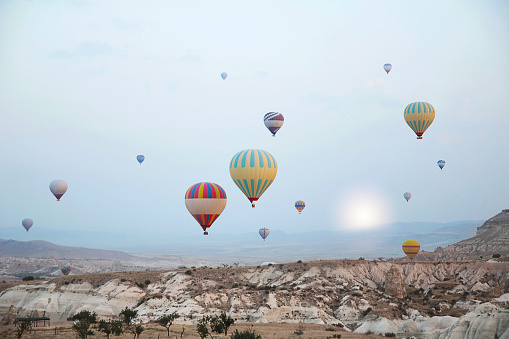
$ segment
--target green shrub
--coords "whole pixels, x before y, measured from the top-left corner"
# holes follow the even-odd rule
[[[260,339],[262,338],[261,335],[255,333],[255,331],[251,329],[252,330],[247,330],[240,332],[239,332],[237,328],[234,333],[229,337],[232,339]]]
[[[35,280],[34,276],[26,276],[21,279],[24,281],[30,281]]]
[[[391,332],[387,332],[386,334],[385,332],[385,337],[396,337],[396,334]]]
[[[187,270],[186,272],[185,270],[185,274],[190,275],[192,275],[192,271],[191,270]]]

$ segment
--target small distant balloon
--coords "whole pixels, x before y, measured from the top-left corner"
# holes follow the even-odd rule
[[[402,245],[402,248],[405,254],[411,259],[413,259],[418,253],[420,249],[420,245],[418,241],[411,239],[404,241]]]
[[[269,130],[272,134],[273,138],[275,135],[282,126],[284,123],[284,118],[282,114],[278,112],[270,112],[264,115],[264,123],[265,125]]]
[[[33,225],[33,220],[29,218],[26,218],[22,220],[22,226],[26,229],[27,233],[29,230]]]
[[[415,102],[406,106],[404,113],[404,118],[410,128],[414,131],[417,136],[417,139],[422,139],[423,134],[432,123],[435,117],[435,111],[432,105],[428,103],[424,102]]]
[[[228,76],[228,74],[226,72],[222,72],[221,75],[221,77],[224,81]]]
[[[306,205],[304,201],[300,200],[295,202],[295,208],[298,210],[299,214],[302,212]]]
[[[49,186],[50,190],[57,199],[57,201],[60,201],[60,198],[64,195],[68,188],[68,187],[67,183],[63,180],[53,180],[50,184]]]
[[[265,240],[268,236],[270,232],[268,228],[260,228],[259,231],[259,233],[263,240],[265,241]]]
[[[383,67],[387,74],[391,71],[392,67],[392,65],[388,63],[386,65],[385,63]]]
[[[403,195],[407,202],[409,201],[409,200],[412,196],[413,195],[409,192],[405,192]]]
[[[140,166],[145,159],[145,156],[143,155],[138,155],[137,158],[137,160],[140,164]]]
[[[437,163],[440,169],[442,170],[446,163],[444,160],[439,160]]]
[[[69,263],[67,264],[66,264],[60,268],[62,273],[65,275],[68,275],[71,271],[71,267]]]

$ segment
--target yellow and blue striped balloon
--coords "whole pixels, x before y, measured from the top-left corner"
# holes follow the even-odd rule
[[[275,179],[277,172],[277,164],[275,159],[269,152],[256,149],[249,149],[238,152],[234,155],[230,163],[230,175],[235,183],[246,196],[252,204],[253,209],[255,207],[254,203],[267,189]]]
[[[435,117],[435,111],[432,105],[428,103],[424,102],[415,102],[406,106],[404,112],[404,116],[405,120],[410,127],[416,134],[418,139],[422,139],[423,134],[431,124]]]

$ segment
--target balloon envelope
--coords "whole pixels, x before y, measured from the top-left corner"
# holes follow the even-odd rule
[[[413,195],[409,192],[405,192],[403,195],[407,202],[409,201],[409,200],[412,196]]]
[[[222,72],[221,74],[221,78],[224,80],[227,78],[228,74],[226,72]]]
[[[65,265],[61,267],[61,271],[64,275],[68,275],[71,271],[71,267],[70,264],[65,264]]]
[[[216,184],[208,182],[200,182],[190,187],[185,194],[185,201],[186,207],[190,213],[200,225],[204,231],[204,235],[208,234],[207,230],[214,222],[224,210],[227,202],[226,194],[222,187]]]
[[[57,201],[60,201],[60,198],[64,195],[68,188],[68,187],[67,183],[63,180],[55,180],[51,182],[49,186],[50,190],[57,199]]]
[[[145,160],[145,156],[143,155],[138,155],[137,158],[137,160],[140,164],[141,166],[141,163]]]
[[[295,207],[298,211],[299,213],[300,214],[305,207],[306,205],[304,201],[300,200],[295,202]]]
[[[444,160],[439,160],[437,163],[440,169],[442,170],[446,163]]]
[[[402,243],[402,248],[405,254],[411,259],[412,259],[416,256],[420,249],[420,245],[418,241],[411,239],[404,241],[403,245]]]
[[[26,218],[22,220],[22,226],[26,229],[27,233],[28,231],[33,225],[33,220],[29,218]]]
[[[277,164],[274,158],[269,152],[256,149],[249,149],[238,152],[234,155],[230,164],[230,175],[235,183],[246,196],[252,204],[252,207],[256,207],[254,203],[267,189],[271,185],[275,178],[277,173]]]
[[[391,71],[392,67],[392,65],[388,63],[386,65],[385,63],[383,67],[387,74]]]
[[[259,233],[263,240],[265,241],[265,240],[269,234],[270,232],[268,228],[260,228],[259,231]]]
[[[270,112],[264,115],[264,123],[266,127],[267,127],[274,137],[277,132],[282,126],[284,122],[284,118],[282,114],[278,112]]]
[[[424,102],[415,102],[406,106],[404,113],[404,118],[407,123],[410,127],[416,134],[418,139],[422,139],[423,134],[431,124],[435,117],[435,111],[432,105],[428,103]]]

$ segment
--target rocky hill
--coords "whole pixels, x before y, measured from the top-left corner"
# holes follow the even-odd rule
[[[12,304],[20,315],[28,315],[36,311],[50,317],[53,321],[64,320],[69,316],[82,310],[95,311],[101,318],[115,318],[125,306],[137,308],[143,322],[154,321],[160,316],[175,311],[181,315],[177,322],[192,324],[203,316],[225,311],[240,322],[308,323],[336,325],[360,332],[393,333],[407,333],[424,329],[427,336],[438,330],[445,331],[460,319],[475,311],[482,319],[482,311],[476,308],[490,303],[490,314],[496,314],[499,320],[495,329],[497,335],[509,335],[509,313],[503,310],[506,297],[509,301],[509,294],[504,295],[500,301],[495,300],[508,290],[508,261],[496,260],[452,262],[397,262],[354,260],[302,262],[264,266],[157,271],[105,273],[62,277],[28,283],[0,283],[0,315],[6,314]],[[466,324],[465,330],[480,326],[487,323],[480,321]]]
[[[503,257],[509,256],[509,209],[504,209],[502,212],[489,219],[481,226],[477,228],[477,232],[475,236],[471,238],[457,242],[444,248],[438,247],[433,254],[427,257],[433,260],[456,260],[469,259],[490,258],[499,255]]]
[[[60,246],[46,241],[37,240],[31,241],[21,241],[0,239],[0,257],[7,257],[46,258],[52,257],[56,259],[75,259],[128,260],[133,259],[133,256],[123,252],[117,251],[94,249],[79,247]]]

